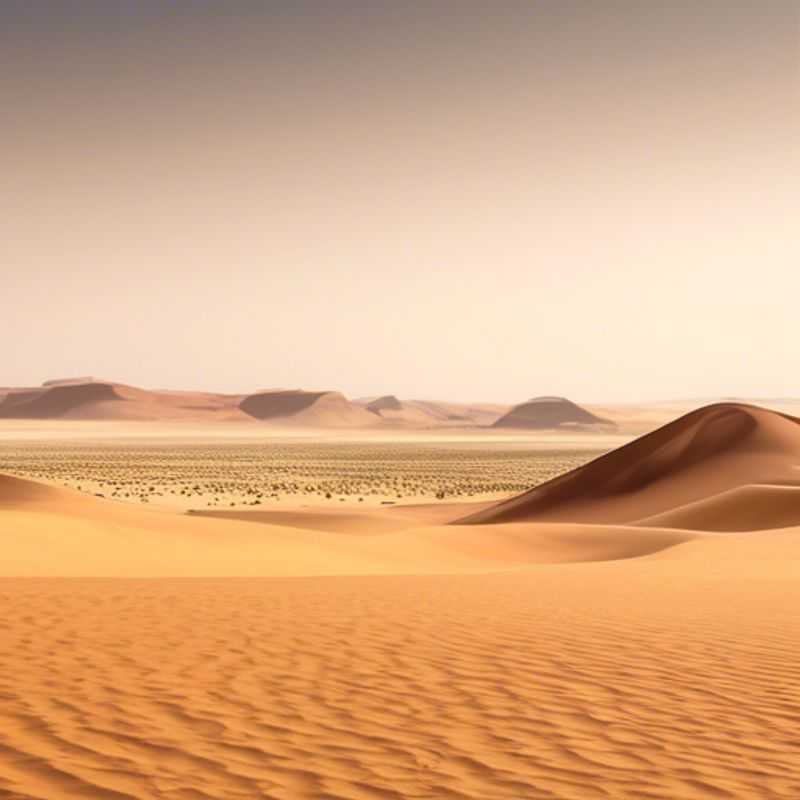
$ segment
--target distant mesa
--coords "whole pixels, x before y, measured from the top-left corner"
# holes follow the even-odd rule
[[[341,392],[329,391],[308,391],[298,390],[270,390],[249,395],[240,402],[239,407],[243,412],[253,418],[264,421],[276,421],[281,420],[310,427],[351,427],[374,424],[374,416],[364,408],[350,401]]]
[[[45,419],[65,417],[84,408],[103,403],[122,401],[123,398],[114,385],[106,383],[49,383],[43,389],[10,393],[0,403],[0,418]]]
[[[353,402],[339,392],[276,388],[243,395],[184,391],[146,390],[111,381],[100,381],[87,377],[47,380],[40,387],[4,389],[0,391],[0,418],[33,419],[222,422],[236,421],[245,422],[261,421],[273,424],[312,429],[397,427],[426,428],[452,423],[458,417],[470,425],[472,416],[457,417],[462,407],[416,401],[402,402],[392,395]],[[476,417],[482,410],[475,408]]]
[[[312,407],[319,399],[325,396],[329,392],[314,392],[299,390],[277,390],[253,394],[244,398],[240,404],[242,410],[254,418],[264,420],[294,415]]]
[[[395,395],[386,395],[369,402],[366,406],[367,410],[380,416],[383,411],[402,411],[404,406]]]
[[[41,420],[46,419],[159,421],[248,420],[247,416],[237,408],[241,396],[234,396],[200,393],[176,393],[149,391],[109,381],[94,381],[83,378],[49,381],[37,388],[12,389],[0,396],[0,418]]]
[[[398,399],[395,394],[351,400],[338,391],[311,391],[299,389],[271,388],[247,394],[231,394],[201,391],[155,390],[144,389],[113,381],[84,376],[46,380],[38,387],[0,387],[0,419],[43,419],[215,423],[264,421],[271,424],[312,429],[345,428],[424,430],[445,427],[487,427],[507,411],[509,407],[486,403],[467,404]]]
[[[695,410],[664,426],[586,464],[515,497],[463,519],[462,523],[549,522],[644,525],[686,529],[741,530],[757,527],[757,516],[778,525],[800,524],[800,495],[796,489],[800,481],[796,465],[800,462],[800,419],[758,407],[737,403],[718,403]]]
[[[602,428],[614,430],[616,426],[614,422],[597,416],[565,398],[552,396],[541,396],[513,407],[510,411],[494,422],[493,427],[539,430],[556,429],[564,427],[581,428]]]

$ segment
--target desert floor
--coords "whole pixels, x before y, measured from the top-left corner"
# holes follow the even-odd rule
[[[480,525],[444,524],[491,506],[483,496],[454,502],[408,502],[389,507],[324,507],[317,503],[187,513],[117,500],[29,478],[0,479],[0,532],[3,560],[0,593],[0,798],[477,798],[787,798],[800,798],[800,524],[794,488],[755,490],[759,504],[782,511],[767,529],[729,532],[649,525],[516,522]],[[729,502],[701,506],[703,522],[727,519]]]
[[[3,644],[0,660],[0,797],[190,798],[795,798],[800,796],[800,682],[797,562],[780,557],[797,538],[777,534],[758,546],[742,541],[625,561],[530,567],[513,573],[482,575],[237,579],[129,580],[10,579],[0,582]]]

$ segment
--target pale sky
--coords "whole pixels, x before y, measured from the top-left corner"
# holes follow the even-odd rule
[[[248,391],[271,386],[338,389],[351,396],[391,393],[408,398],[516,402],[538,394],[562,394],[582,402],[712,396],[800,396],[800,79],[797,0],[663,0],[385,1],[163,2],[5,0],[0,6],[0,160],[0,327],[0,386],[35,384],[49,378],[91,374],[147,387]]]

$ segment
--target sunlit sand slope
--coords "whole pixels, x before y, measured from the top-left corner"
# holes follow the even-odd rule
[[[1,576],[163,577],[188,576],[286,576],[456,573],[514,569],[528,564],[630,558],[658,551],[693,538],[693,533],[626,526],[546,525],[519,524],[477,527],[443,525],[440,516],[447,506],[426,510],[421,506],[395,515],[367,513],[361,521],[355,514],[250,514],[261,525],[240,519],[246,515],[181,515],[138,508],[0,475],[0,529],[2,533]]]
[[[705,531],[752,531],[800,526],[800,486],[783,486],[751,485],[737,488],[639,521],[637,525]]]

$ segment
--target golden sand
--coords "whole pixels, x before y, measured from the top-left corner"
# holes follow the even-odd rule
[[[742,406],[715,407],[629,449],[624,447],[507,504],[446,504],[363,509],[210,512],[202,515],[150,510],[11,477],[0,477],[0,605],[0,798],[57,798],[277,799],[470,798],[630,799],[800,798],[800,522],[794,477],[800,458],[800,426],[791,418]]]

